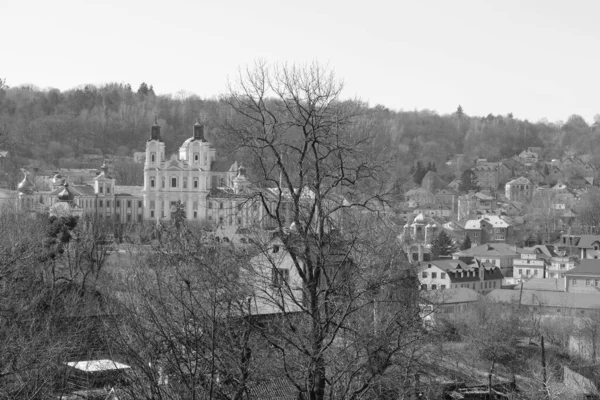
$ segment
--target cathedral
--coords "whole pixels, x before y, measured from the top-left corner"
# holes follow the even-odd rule
[[[264,213],[261,207],[248,201],[251,196],[248,192],[249,183],[245,176],[245,169],[235,161],[217,160],[215,148],[204,137],[204,126],[199,122],[195,123],[191,137],[184,141],[178,152],[168,159],[165,156],[165,145],[161,135],[161,128],[155,121],[146,144],[146,153],[144,168],[144,185],[143,190],[144,206],[143,215],[144,220],[169,220],[174,212],[179,209],[185,213],[186,220],[229,226],[246,226],[261,219]]]

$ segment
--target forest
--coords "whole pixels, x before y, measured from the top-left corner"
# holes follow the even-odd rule
[[[226,97],[204,99],[183,91],[170,95],[156,95],[152,84],[142,83],[137,90],[125,83],[109,83],[99,86],[85,85],[65,91],[49,88],[41,89],[31,85],[10,87],[8,79],[0,79],[0,126],[1,150],[9,150],[14,174],[22,167],[45,169],[99,167],[96,162],[86,161],[86,155],[131,157],[134,151],[143,151],[150,127],[156,118],[161,127],[168,153],[174,153],[184,140],[191,136],[192,125],[199,119],[205,124],[207,139],[216,146],[218,157],[235,159],[251,164],[244,153],[239,151],[227,131],[226,123],[228,112]],[[558,158],[568,149],[581,153],[600,154],[598,142],[600,115],[596,116],[595,123],[590,126],[581,116],[573,115],[565,122],[531,121],[515,118],[512,113],[472,116],[458,104],[455,113],[442,115],[430,110],[391,110],[382,105],[371,106],[358,100],[347,100],[360,106],[360,120],[373,131],[372,151],[388,159],[389,176],[392,180],[405,179],[416,162],[437,164],[440,175],[449,174],[442,166],[454,154],[465,154],[467,161],[482,157],[492,161],[518,154],[529,146],[543,147],[543,157]],[[139,173],[134,179],[120,184],[141,184]],[[592,162],[596,168],[600,167],[600,157],[595,156]]]

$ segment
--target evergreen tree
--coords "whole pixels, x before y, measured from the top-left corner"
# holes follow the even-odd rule
[[[137,93],[137,94],[141,96],[145,96],[149,93],[149,89],[147,84],[144,82],[142,82],[139,87]]]
[[[467,235],[462,242],[460,246],[460,250],[467,250],[471,248],[471,240],[469,236]]]
[[[478,190],[477,180],[476,176],[471,169],[467,169],[462,173],[461,178],[461,183],[459,187],[459,191],[463,192],[467,192],[470,190]]]
[[[430,254],[431,260],[435,260],[442,256],[449,256],[453,253],[457,251],[456,245],[455,244],[450,237],[446,232],[442,230],[434,239],[431,247]]]
[[[420,185],[427,171],[418,160],[416,166],[413,176],[413,180],[416,184]]]
[[[457,116],[459,116],[460,117],[464,115],[464,113],[463,109],[461,105],[460,104],[457,108],[456,112]]]

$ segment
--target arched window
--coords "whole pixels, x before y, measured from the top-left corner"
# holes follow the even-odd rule
[[[198,153],[194,153],[194,161],[196,164],[199,160],[199,155]]]
[[[151,161],[151,163],[155,163],[155,159],[156,157],[155,153],[151,153],[150,157]]]
[[[196,188],[198,188],[198,179],[196,178],[195,177],[193,187]]]
[[[155,187],[155,179],[156,178],[152,177],[150,179],[150,187],[153,188]]]

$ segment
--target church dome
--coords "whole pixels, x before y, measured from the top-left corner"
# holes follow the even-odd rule
[[[426,224],[426,219],[423,213],[421,213],[417,215],[413,221],[413,225],[418,224],[422,224],[422,225]]]
[[[73,199],[73,195],[69,189],[68,187],[68,183],[65,183],[64,185],[64,189],[60,192],[58,193],[58,197],[57,195],[59,201],[70,201]]]
[[[65,180],[65,178],[61,175],[58,173],[54,175],[53,179],[53,183],[56,184],[64,184]]]
[[[21,194],[28,195],[32,194],[35,190],[35,185],[30,181],[28,177],[28,173],[25,173],[24,179],[20,182],[17,188],[18,193]]]

